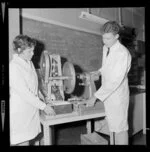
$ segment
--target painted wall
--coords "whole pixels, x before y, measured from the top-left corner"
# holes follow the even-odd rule
[[[118,8],[100,8],[99,13],[96,15],[98,15],[109,20],[111,20],[114,21],[112,20],[119,21],[119,14],[118,16],[119,11]]]
[[[8,14],[9,12],[8,16],[9,14],[9,61],[12,59],[13,49],[12,43],[14,38],[19,34],[20,30],[19,23],[20,25],[19,20],[19,9],[9,9],[8,12],[9,10]]]
[[[73,9],[68,8],[62,9],[57,9],[52,8],[48,9],[23,9],[23,14],[28,14],[29,16],[40,17],[44,19],[52,20],[58,22],[62,24],[69,25],[69,26],[74,28],[78,28],[82,30],[86,30],[90,32],[93,32],[97,34],[100,34],[100,25],[96,23],[90,22],[79,18],[81,11],[88,11],[84,8],[71,8]]]
[[[23,9],[23,13],[28,14],[32,16],[36,16],[41,17],[45,19],[57,21],[61,23],[65,24],[82,29],[95,33],[100,34],[100,28],[102,26],[96,23],[93,23],[89,21],[84,20],[79,18],[79,14],[80,15],[82,11],[87,11],[87,9],[85,8],[74,8],[56,9],[58,8],[54,9],[53,8],[49,9]],[[144,41],[144,32],[143,30],[144,26],[144,22],[145,22],[143,17],[136,13],[131,11],[131,9],[123,8],[122,9],[122,15],[121,20],[122,18],[122,23],[127,26],[134,27],[138,29],[138,34],[137,39],[140,40]],[[118,12],[119,14],[118,8],[107,8],[95,9],[94,7],[95,11],[96,12],[92,12],[92,14],[97,14],[103,18],[105,18],[109,20],[114,20],[119,21],[119,17]]]
[[[133,11],[133,13],[130,9],[130,11],[127,9],[123,8],[122,11],[122,22],[124,25],[136,28],[137,30],[138,35],[137,36],[137,40],[145,41],[145,35],[144,37],[145,31],[144,32],[145,23],[145,18],[142,16],[138,14]]]
[[[96,23],[93,23],[89,21],[84,20],[79,18],[81,11],[87,11],[87,9],[85,8],[75,8],[71,9],[68,8],[64,9],[23,9],[22,12],[30,15],[39,17],[60,22],[61,24],[65,24],[70,26],[80,28],[78,29],[84,30],[98,34],[100,34],[100,25]],[[12,54],[12,41],[15,36],[19,34],[19,9],[15,9],[9,8],[9,46],[10,52],[9,50],[10,58],[11,60]],[[145,41],[145,36],[144,38],[145,33],[143,29],[144,29],[144,18],[142,18],[138,15],[133,15],[134,20],[132,22],[132,15],[131,11],[125,10],[123,8],[123,14],[122,18],[124,25],[131,25],[138,26],[139,30],[138,31],[138,35],[137,39],[140,40]],[[101,17],[103,17],[107,19],[114,20],[114,19],[118,20],[117,13],[117,8],[102,8],[99,13],[101,13]]]
[[[23,34],[29,35],[37,40],[37,44],[38,48],[36,46],[35,51],[36,49],[34,56],[35,54],[36,60],[33,60],[36,68],[39,68],[40,55],[43,50],[47,50],[50,54],[58,54],[65,59],[66,59],[75,65],[76,65],[84,71],[94,71],[100,68],[101,67],[102,57],[102,51],[103,45],[102,40],[102,36],[72,29],[57,25],[54,25],[49,23],[45,23],[25,18],[22,19],[23,23],[23,28],[22,30]]]

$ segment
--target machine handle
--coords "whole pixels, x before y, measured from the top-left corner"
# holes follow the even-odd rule
[[[72,79],[72,77],[64,76],[59,76],[57,77],[49,77],[49,80],[61,80]]]

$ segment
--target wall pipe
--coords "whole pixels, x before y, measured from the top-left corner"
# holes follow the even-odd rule
[[[119,21],[119,25],[122,26],[123,26],[122,23],[122,9],[120,8],[118,8]]]

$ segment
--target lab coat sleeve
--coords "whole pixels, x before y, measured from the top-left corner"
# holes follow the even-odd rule
[[[114,60],[112,66],[111,64],[111,68],[108,67],[109,70],[105,73],[104,78],[105,80],[103,84],[102,82],[102,85],[94,95],[96,96],[94,97],[96,97],[102,101],[106,101],[104,100],[109,97],[120,85],[124,79],[128,72],[128,58],[129,60],[127,53],[123,52],[119,52],[121,53],[117,53],[119,54],[115,56],[113,60]]]
[[[101,73],[102,68],[101,70],[101,68],[97,70],[100,72]]]
[[[24,79],[23,80],[23,76],[19,70],[17,66],[10,66],[10,85],[15,92],[23,99],[25,99],[24,101],[28,102],[28,103],[37,108],[43,110],[45,107],[47,105],[43,102],[31,92],[30,91],[28,88],[26,83]]]

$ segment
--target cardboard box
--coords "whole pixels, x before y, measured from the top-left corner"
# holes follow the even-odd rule
[[[94,107],[86,107],[86,105],[82,104],[84,105],[80,104],[82,105],[79,105],[79,110],[78,108],[80,115],[92,114],[106,111],[104,109],[104,103],[99,101],[100,102],[96,102]]]
[[[53,107],[56,114],[56,115],[61,114],[72,113],[73,111],[73,104],[72,104],[68,102],[62,101],[64,102],[56,102],[54,106]]]

